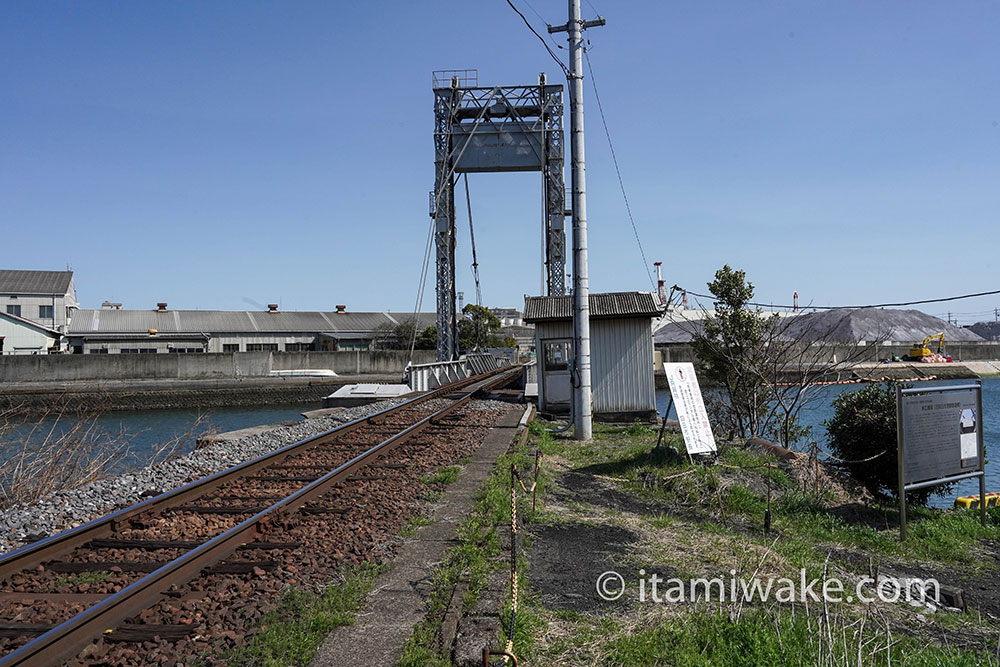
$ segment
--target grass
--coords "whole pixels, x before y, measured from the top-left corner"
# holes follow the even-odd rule
[[[319,595],[291,588],[282,595],[277,607],[262,616],[259,629],[248,644],[222,654],[221,661],[231,665],[250,665],[270,667],[306,666],[310,663],[320,644],[328,633],[338,626],[351,625],[360,606],[382,568],[371,563],[348,570],[340,583],[332,585]]]
[[[865,665],[979,665],[992,663],[991,656],[924,644],[913,637],[888,638],[872,629],[867,632],[845,619],[834,617],[826,621],[831,625],[831,632],[822,631],[824,617],[812,619],[806,614],[793,615],[787,611],[761,608],[740,615],[735,621],[728,612],[701,610],[683,616],[660,621],[625,632],[609,633],[602,642],[603,665],[742,665],[807,664],[846,665],[858,664],[860,655]]]
[[[94,585],[102,583],[108,580],[111,576],[109,572],[103,571],[91,571],[76,574],[64,575],[58,577],[53,585],[53,590],[60,590],[69,587],[78,587],[82,585]]]
[[[578,474],[589,474],[627,494],[646,500],[626,512],[609,512],[599,500],[570,493],[560,499],[560,512],[571,512],[575,522],[592,520],[639,529],[639,538],[622,567],[662,567],[683,578],[715,576],[732,568],[749,573],[762,566],[761,576],[783,577],[804,567],[809,578],[820,578],[829,566],[840,576],[867,575],[868,559],[891,567],[895,562],[926,568],[928,572],[963,573],[987,579],[998,566],[993,558],[983,558],[984,543],[1000,540],[1000,509],[989,509],[987,526],[980,525],[978,511],[946,511],[909,507],[909,540],[900,543],[896,508],[839,501],[831,488],[809,484],[807,490],[769,454],[722,445],[717,466],[690,465],[686,460],[658,461],[649,456],[659,432],[642,425],[614,426],[596,424],[594,441],[578,443],[546,431],[541,422],[531,426],[532,439],[538,448]],[[934,614],[919,618],[911,607],[886,605],[876,609],[852,602],[805,610],[801,605],[775,607],[758,604],[744,608],[695,605],[624,606],[595,613],[576,613],[546,606],[524,581],[515,640],[516,655],[531,664],[674,665],[847,664],[965,665],[998,664],[998,625],[984,614]],[[538,519],[546,523],[558,523],[563,515],[546,507],[541,495]],[[974,648],[960,651],[936,639],[955,633]],[[768,485],[771,490],[772,532],[765,535],[762,530]],[[679,435],[666,434],[665,444],[683,451]],[[832,551],[847,553],[827,563]]]
[[[448,657],[439,650],[437,635],[441,620],[451,600],[453,592],[460,581],[468,582],[468,591],[461,603],[466,609],[474,605],[489,579],[491,574],[508,566],[507,555],[502,549],[501,530],[508,530],[510,522],[510,468],[513,463],[522,471],[531,471],[535,461],[525,448],[498,457],[492,472],[478,492],[475,505],[469,517],[459,527],[457,536],[458,544],[450,550],[436,571],[425,618],[417,627],[404,645],[402,658],[398,664],[403,667],[443,666],[450,665]],[[529,500],[517,510],[522,520],[532,520]],[[547,478],[539,477],[539,493],[543,493]]]
[[[406,537],[411,537],[415,535],[420,527],[431,525],[436,521],[429,517],[417,516],[412,518],[408,521],[407,525],[402,528],[400,534]]]
[[[426,484],[452,484],[457,480],[462,468],[458,466],[445,466],[437,471],[434,475],[426,475],[421,478],[421,481]]]

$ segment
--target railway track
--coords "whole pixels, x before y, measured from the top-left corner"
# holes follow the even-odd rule
[[[14,551],[0,557],[0,647],[0,665],[50,665],[73,659],[93,664],[144,662],[144,653],[161,657],[151,663],[171,664],[168,651],[155,650],[164,642],[184,640],[206,625],[195,621],[223,617],[228,593],[233,606],[247,603],[247,596],[258,594],[246,582],[260,578],[264,594],[277,592],[266,585],[268,574],[304,544],[303,535],[325,531],[333,561],[356,562],[359,554],[347,554],[346,531],[366,532],[366,527],[349,523],[353,504],[379,503],[378,485],[397,491],[381,491],[387,504],[410,497],[399,490],[414,482],[407,463],[380,461],[420,433],[431,432],[469,402],[477,392],[509,383],[520,369],[504,368],[446,385],[408,401],[338,427]],[[212,597],[214,613],[200,612],[199,601]],[[114,658],[105,653],[117,644],[141,648],[119,650]]]

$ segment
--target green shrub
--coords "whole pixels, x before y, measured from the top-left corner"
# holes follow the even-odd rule
[[[829,435],[833,454],[844,461],[843,465],[850,475],[878,498],[885,500],[897,498],[898,484],[897,434],[895,385],[887,382],[881,385],[872,383],[859,391],[841,394],[833,403],[835,410],[834,416],[825,422]],[[946,493],[952,489],[953,483],[907,492],[907,502],[923,505],[933,493]]]

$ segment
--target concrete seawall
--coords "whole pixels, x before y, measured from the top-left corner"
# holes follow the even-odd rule
[[[181,379],[231,379],[265,377],[273,370],[329,369],[343,375],[379,374],[384,375],[400,375],[410,359],[409,351],[345,351],[341,352],[247,352],[194,354],[74,355],[0,356],[0,383],[67,382],[114,380]],[[427,363],[434,360],[434,351],[414,351],[413,363]]]

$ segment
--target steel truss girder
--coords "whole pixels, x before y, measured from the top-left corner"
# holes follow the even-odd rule
[[[460,87],[458,79],[453,77],[451,87],[434,88],[435,132],[435,185],[431,203],[431,214],[435,222],[437,320],[437,360],[442,361],[458,358],[458,321],[455,309],[455,249],[456,243],[454,194],[455,174],[469,169],[461,169],[459,163],[478,128],[501,134],[506,130],[528,136],[540,135],[540,156],[532,144],[538,164],[528,168],[541,171],[545,214],[547,291],[549,295],[564,295],[566,277],[564,151],[562,85],[546,85],[544,73],[535,86]],[[477,167],[476,171],[514,171],[498,164],[495,168]],[[456,141],[456,130],[460,130],[465,141]]]

